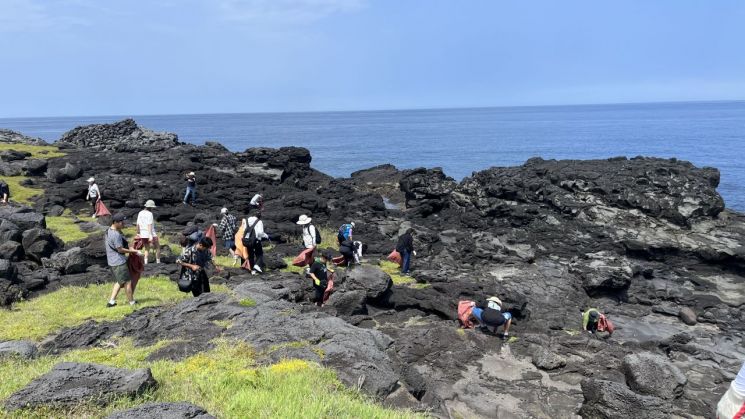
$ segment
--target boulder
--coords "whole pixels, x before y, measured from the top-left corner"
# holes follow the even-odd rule
[[[567,363],[566,358],[555,353],[544,347],[539,347],[532,357],[532,362],[537,368],[545,370],[552,370],[565,367]]]
[[[347,291],[359,290],[364,291],[367,298],[374,300],[381,299],[393,285],[391,277],[378,267],[371,265],[359,265],[349,270],[345,270],[344,275],[342,279],[343,289]]]
[[[129,409],[112,413],[106,419],[214,419],[215,417],[207,413],[205,409],[186,402],[175,402],[165,403],[151,402]]]
[[[41,159],[30,159],[24,161],[20,166],[22,170],[26,175],[31,176],[42,176],[46,172],[48,165],[48,161]]]
[[[697,316],[695,312],[691,308],[687,307],[683,307],[679,310],[678,315],[679,319],[684,323],[690,326],[697,325]]]
[[[622,368],[625,375],[628,386],[633,390],[639,393],[655,396],[667,400],[672,400],[682,395],[685,386],[687,382],[686,376],[672,363],[662,356],[650,353],[629,354],[623,359]]]
[[[14,224],[19,230],[23,231],[35,228],[46,228],[45,218],[42,214],[32,212],[22,208],[10,210],[10,214],[6,211],[0,211],[0,218],[6,219]]]
[[[0,160],[7,162],[23,160],[31,156],[31,153],[18,151],[14,150],[8,150],[0,152]]]
[[[83,251],[80,247],[74,247],[62,252],[53,254],[51,258],[44,258],[42,261],[44,267],[52,268],[57,270],[63,274],[75,274],[85,272],[90,264],[89,263]]]
[[[24,231],[22,238],[22,243],[25,253],[28,258],[41,264],[43,258],[47,258],[52,255],[53,252],[62,246],[49,230],[36,228],[30,230]]]
[[[7,259],[13,261],[18,261],[24,258],[24,252],[22,244],[16,241],[9,240],[3,242],[0,246],[0,259]]]
[[[22,232],[18,226],[12,222],[6,219],[0,220],[0,242],[13,241],[20,242],[22,239]]]
[[[47,177],[52,181],[59,184],[64,182],[78,179],[82,174],[81,168],[68,162],[63,167],[59,168],[60,167],[49,169],[47,172]]]
[[[583,419],[626,419],[630,418],[641,419],[669,419],[672,405],[659,398],[650,396],[639,395],[630,390],[622,383],[600,380],[586,379],[581,382],[581,387],[584,398],[584,402],[579,412]]]
[[[4,279],[11,282],[16,282],[17,276],[17,269],[15,265],[9,260],[5,259],[0,259],[0,278]]]
[[[28,290],[24,287],[18,284],[4,279],[0,279],[0,307],[4,307],[10,305],[15,302],[24,298],[28,295]]]
[[[327,307],[333,307],[336,311],[336,315],[348,317],[355,315],[367,313],[366,302],[367,299],[365,291],[361,290],[351,290],[349,291],[336,291],[332,294],[327,303]]]
[[[35,357],[37,352],[37,347],[33,342],[27,341],[7,341],[5,342],[0,342],[0,358],[11,356],[15,356],[27,359]]]
[[[57,407],[73,406],[78,404],[83,400],[98,404],[105,405],[115,398],[122,397],[133,397],[156,385],[150,369],[129,370],[85,363],[64,362],[58,364],[49,372],[34,380],[22,389],[12,394],[5,402],[5,408],[10,412],[25,407],[38,407],[42,406]]]

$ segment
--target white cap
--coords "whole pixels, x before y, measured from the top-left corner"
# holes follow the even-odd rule
[[[226,214],[228,211],[228,209],[224,207],[221,210],[221,214]]]
[[[353,227],[355,227],[355,223],[354,222],[350,222],[351,227],[355,228]]]
[[[188,176],[195,176],[195,173],[194,172],[190,172],[189,171]]]
[[[305,225],[310,223],[312,219],[304,214],[300,216],[296,224],[301,225]]]
[[[91,178],[87,179],[87,183],[88,182],[90,183],[95,181],[94,177],[89,177]]]
[[[144,208],[156,208],[156,206],[153,200],[147,200],[144,206],[146,207]]]

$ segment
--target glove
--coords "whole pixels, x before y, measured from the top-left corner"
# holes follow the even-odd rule
[[[588,331],[589,334],[593,334],[593,332],[589,330]]]
[[[412,251],[412,253],[414,256],[418,256],[417,255],[416,251]]]
[[[314,279],[314,281],[315,285],[320,286],[320,283],[321,285],[320,279]]]

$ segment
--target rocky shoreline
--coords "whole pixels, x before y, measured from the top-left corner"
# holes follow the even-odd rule
[[[239,269],[226,269],[221,278],[238,296],[207,295],[172,306],[137,310],[122,322],[88,322],[48,337],[37,349],[44,354],[97,346],[112,336],[131,336],[139,346],[168,338],[186,339],[190,345],[164,349],[159,356],[180,359],[211,347],[214,337],[242,340],[259,349],[296,341],[310,342],[309,346],[285,349],[269,356],[307,359],[335,369],[343,382],[393,406],[425,410],[441,417],[554,418],[708,418],[745,358],[743,339],[745,312],[745,215],[727,210],[717,189],[719,170],[696,167],[684,161],[640,157],[585,161],[530,160],[520,167],[486,169],[457,183],[438,169],[398,170],[390,164],[356,172],[349,178],[332,178],[311,168],[310,152],[299,147],[252,148],[234,154],[216,142],[198,146],[179,142],[175,134],[154,133],[129,121],[75,128],[55,143],[67,155],[43,161],[4,151],[0,173],[27,175],[26,185],[45,189],[30,207],[0,207],[0,306],[66,286],[105,283],[109,278],[100,234],[66,244],[46,229],[45,217],[87,209],[85,179],[95,175],[107,207],[134,217],[147,198],[157,202],[156,221],[166,233],[179,231],[190,222],[204,227],[219,220],[219,208],[227,206],[242,216],[255,192],[265,196],[264,223],[275,247],[266,255],[270,271],[256,278]],[[295,274],[279,271],[286,265],[282,258],[298,254],[296,218],[301,214],[312,215],[315,224],[335,228],[348,220],[356,222],[355,236],[366,243],[368,263],[341,278],[338,290],[321,311],[308,304],[312,287]],[[498,294],[513,314],[514,339],[503,341],[479,331],[458,328],[457,301]],[[411,226],[416,230],[415,286],[394,285],[376,263],[392,250],[399,234]],[[600,307],[619,328],[608,340],[580,334],[580,308]],[[184,172],[197,172],[199,198],[195,208],[182,205]],[[148,266],[146,274],[176,275],[176,266],[169,263]],[[186,325],[171,320],[186,312],[198,320]],[[94,232],[104,227],[88,218],[79,225]],[[242,297],[257,302],[251,308],[235,304]],[[221,329],[214,320],[230,320],[234,326]],[[164,253],[163,261],[172,263],[175,256]],[[16,142],[25,137],[2,133]]]

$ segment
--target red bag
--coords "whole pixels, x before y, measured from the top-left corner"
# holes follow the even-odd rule
[[[606,318],[606,316],[601,314],[599,319],[598,321],[598,325],[597,330],[602,332],[606,331],[610,334],[614,333],[615,327],[611,321]]]
[[[96,210],[95,215],[100,217],[101,216],[110,216],[111,214],[107,208],[101,200],[97,200],[99,201],[96,201],[95,210]]]
[[[217,244],[215,228],[213,225],[210,225],[206,231],[205,233],[205,237],[209,237],[212,241],[213,245],[210,249],[213,259],[216,255],[217,249]]]
[[[474,305],[473,301],[463,300],[459,301],[458,308],[458,317],[461,324],[464,329],[469,329],[474,327],[474,325],[470,318]]]
[[[387,259],[392,262],[396,263],[400,266],[402,266],[402,257],[400,253],[396,250],[394,250],[388,255]]]
[[[344,264],[345,259],[344,256],[340,256],[333,258],[332,261],[334,264],[338,266]]]
[[[331,272],[330,273],[327,280],[327,286],[324,292],[323,299],[323,303],[326,303],[334,289],[334,281],[336,276],[335,273]]]
[[[141,276],[144,271],[144,257],[134,254],[129,254],[127,261],[127,266],[129,271],[133,293]]]
[[[309,248],[304,250],[297,256],[295,258],[292,263],[295,266],[299,267],[303,267],[312,264],[313,260],[313,253],[316,248]]]

